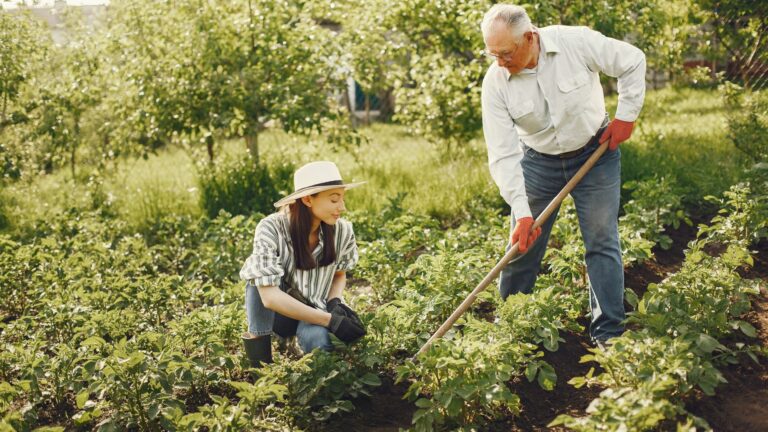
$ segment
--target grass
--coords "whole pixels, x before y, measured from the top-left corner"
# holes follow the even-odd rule
[[[738,181],[750,162],[733,145],[727,138],[727,127],[724,102],[719,93],[712,91],[667,88],[647,94],[644,110],[631,141],[622,146],[622,175],[624,181],[644,179],[656,174],[676,177],[684,195],[684,200],[688,207],[706,206],[703,197],[709,195],[718,195]]]
[[[450,158],[444,157],[437,147],[423,139],[409,134],[405,127],[395,125],[375,124],[360,131],[369,139],[358,147],[347,149],[335,149],[320,140],[298,137],[292,137],[280,132],[271,132],[263,135],[260,144],[261,157],[269,164],[290,160],[297,166],[313,160],[330,160],[337,163],[345,181],[368,181],[366,185],[349,192],[347,208],[378,211],[400,193],[406,193],[402,204],[411,211],[444,219],[462,216],[473,202],[490,202],[501,203],[496,187],[489,174],[486,161],[484,143],[478,139],[471,141],[461,156]],[[223,154],[246,156],[243,143],[237,141],[224,143]]]
[[[119,218],[127,221],[132,229],[142,231],[167,214],[185,214],[195,216],[202,214],[198,204],[195,169],[191,158],[182,149],[172,148],[146,158],[121,161],[115,170],[98,173],[91,168],[81,167],[77,182],[73,182],[68,170],[60,170],[48,175],[41,175],[31,182],[22,182],[9,185],[3,192],[5,211],[9,221],[5,231],[26,232],[37,221],[46,220],[54,214],[68,208],[93,209],[108,201]]]
[[[404,126],[375,124],[360,130],[369,140],[358,147],[347,149],[334,148],[318,137],[294,137],[279,131],[270,130],[260,135],[261,158],[269,164],[288,161],[297,166],[312,160],[331,160],[337,163],[346,181],[367,180],[367,185],[348,193],[348,209],[378,212],[399,194],[406,194],[401,205],[412,212],[433,216],[445,221],[465,216],[470,208],[478,204],[505,207],[488,172],[484,143],[480,137],[467,143],[460,156],[446,158],[436,146],[409,133]],[[631,140],[622,145],[623,181],[642,179],[656,175],[675,175],[686,196],[686,203],[693,207],[703,205],[702,196],[718,195],[738,180],[748,162],[726,138],[725,107],[719,93],[714,91],[668,88],[648,92],[644,109]],[[5,231],[18,230],[31,220],[44,220],[52,211],[73,206],[84,208],[94,207],[96,198],[109,200],[118,216],[140,231],[166,214],[201,215],[194,161],[206,157],[202,149],[191,153],[180,148],[168,148],[146,159],[122,160],[114,171],[102,172],[102,195],[94,193],[94,182],[81,181],[74,185],[66,170],[39,177],[29,183],[20,182],[8,185],[3,191],[3,206],[8,226]],[[243,140],[230,140],[217,143],[218,157],[248,157]],[[609,97],[606,102],[610,113],[615,111],[616,97]],[[79,167],[80,172],[88,173],[89,167]]]
[[[166,214],[174,213],[198,216],[202,214],[198,201],[198,193],[194,163],[189,154],[177,147],[152,156],[145,160],[139,159],[130,161],[119,169],[114,175],[109,177],[105,183],[105,189],[114,195],[117,211],[125,220],[136,221],[137,226],[142,227],[152,223]]]

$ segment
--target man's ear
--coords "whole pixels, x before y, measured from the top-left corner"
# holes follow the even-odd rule
[[[532,42],[534,33],[533,31],[526,31],[524,34],[524,36],[526,40],[528,43]]]

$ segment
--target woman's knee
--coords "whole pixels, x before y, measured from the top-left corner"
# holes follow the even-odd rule
[[[266,308],[261,301],[257,288],[249,284],[246,285],[245,305],[248,330],[251,334],[259,336],[271,334],[274,318],[274,312]]]
[[[334,348],[331,343],[329,330],[325,327],[303,323],[300,323],[297,333],[299,344],[302,349],[306,354],[316,349],[320,349],[326,351],[330,351]]]

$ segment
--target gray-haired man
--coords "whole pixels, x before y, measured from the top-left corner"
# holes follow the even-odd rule
[[[533,27],[524,9],[518,6],[497,4],[487,12],[482,23],[482,31],[488,54],[497,60],[488,68],[482,87],[482,117],[491,174],[506,202],[511,206],[513,226],[511,243],[519,241],[521,252],[527,252],[510,263],[501,274],[499,289],[503,298],[516,292],[530,293],[534,285],[556,213],[539,230],[531,231],[534,220],[601,143],[609,139],[609,149],[572,192],[586,249],[586,261],[590,284],[590,301],[592,312],[590,335],[599,344],[622,333],[625,314],[623,303],[624,282],[618,231],[618,219],[620,184],[620,143],[630,137],[634,123],[642,107],[645,90],[645,56],[640,50],[627,43],[606,37],[586,27],[553,26],[542,28]],[[614,120],[609,122],[599,77],[600,72],[618,79],[619,102]]]

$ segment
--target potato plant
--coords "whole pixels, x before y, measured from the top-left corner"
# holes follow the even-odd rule
[[[652,430],[658,428],[662,421],[677,422],[678,430],[711,429],[705,421],[690,414],[684,409],[684,400],[696,387],[709,396],[714,394],[716,387],[725,381],[717,366],[737,361],[736,357],[742,353],[757,361],[759,350],[738,341],[729,347],[718,341],[737,330],[747,337],[756,337],[756,328],[739,318],[751,308],[750,297],[759,293],[758,282],[742,279],[735,269],[753,264],[748,245],[760,237],[744,234],[760,232],[750,222],[755,220],[753,215],[766,211],[765,201],[758,199],[747,204],[744,197],[748,190],[741,185],[733,188],[725,194],[724,207],[710,226],[701,229],[697,240],[690,243],[681,269],[658,284],[651,284],[628,321],[639,329],[629,331],[621,337],[613,339],[605,351],[594,349],[593,353],[582,358],[583,362],[596,361],[604,372],[594,377],[592,368],[586,376],[573,378],[570,383],[578,387],[597,384],[608,387],[590,405],[584,418],[561,414],[549,426],[563,425],[578,431],[611,430]],[[722,246],[719,253],[712,253],[714,245]]]
[[[506,383],[516,376],[522,376],[528,363],[540,355],[535,353],[535,345],[520,343],[493,333],[486,333],[484,338],[457,337],[440,341],[416,362],[408,361],[398,370],[398,378],[418,377],[410,386],[406,395],[419,408],[412,419],[416,431],[426,431],[447,427],[476,427],[501,416],[518,414],[520,407],[520,398],[509,390]]]
[[[575,210],[570,200],[560,209],[543,270],[531,295],[513,295],[503,302],[491,286],[445,337],[416,362],[408,361],[502,255],[509,236],[509,219],[493,209],[473,208],[471,217],[449,223],[403,212],[396,201],[380,215],[360,214],[361,260],[351,277],[371,286],[373,296],[348,296],[368,327],[369,336],[346,350],[342,345],[333,353],[314,353],[297,360],[276,350],[275,363],[258,371],[249,369],[238,339],[244,325],[243,284],[236,279],[241,257],[248,255],[257,216],[245,217],[221,213],[215,219],[168,216],[137,232],[108,211],[69,209],[51,216],[49,223],[35,222],[37,234],[0,237],[0,262],[6,270],[0,277],[0,289],[8,300],[0,304],[0,416],[3,427],[32,430],[55,411],[62,414],[55,421],[73,428],[109,430],[307,430],[354,409],[353,399],[370,396],[386,375],[410,386],[406,397],[417,405],[412,425],[419,430],[486,427],[493,421],[518,414],[522,405],[511,384],[524,379],[556,392],[557,371],[541,357],[560,348],[564,332],[584,332],[579,322],[588,313],[586,272]],[[756,330],[741,318],[757,285],[741,279],[737,270],[751,263],[750,242],[764,237],[760,216],[764,212],[762,181],[734,188],[722,203],[725,210],[691,245],[681,270],[649,288],[629,320],[632,331],[584,360],[598,362],[605,373],[578,378],[572,383],[607,387],[583,418],[559,417],[556,422],[578,430],[594,430],[601,424],[640,429],[655,427],[666,421],[680,422],[681,427],[704,424],[684,411],[682,402],[695,388],[710,394],[723,380],[716,368],[743,355],[756,356],[750,345],[719,342],[735,330],[752,337]],[[663,226],[685,222],[672,186],[659,195],[645,194],[656,180],[634,185],[635,195],[624,209],[622,238],[626,265],[649,257],[651,248],[666,245]]]

